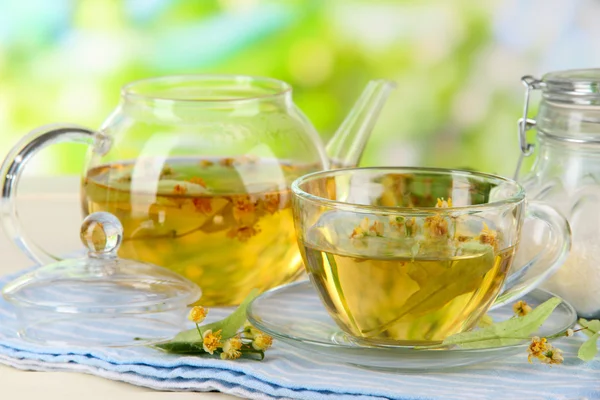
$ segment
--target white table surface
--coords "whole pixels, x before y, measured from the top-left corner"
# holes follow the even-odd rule
[[[69,399],[81,396],[88,400],[109,398],[113,400],[125,399],[129,400],[142,399],[216,399],[235,398],[221,393],[183,393],[159,392],[80,373],[64,372],[24,372],[0,365],[0,399],[39,400]],[[59,255],[81,248],[78,237],[81,218],[78,190],[78,177],[51,178],[25,177],[22,183],[22,189],[19,193],[18,206],[24,229],[42,245]],[[32,262],[11,242],[3,230],[0,230],[0,274],[3,275],[32,266]]]

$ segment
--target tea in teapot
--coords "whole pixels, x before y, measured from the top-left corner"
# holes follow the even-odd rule
[[[219,75],[190,75],[148,79],[126,85],[122,90],[121,103],[98,131],[71,125],[47,126],[31,132],[12,149],[1,167],[2,191],[1,219],[7,232],[32,258],[41,263],[57,258],[40,248],[23,234],[17,216],[14,195],[24,164],[41,149],[53,143],[75,142],[89,145],[88,162],[83,174],[81,193],[84,216],[97,211],[106,211],[118,217],[124,226],[124,240],[119,252],[120,256],[160,265],[173,270],[190,279],[202,288],[204,306],[238,304],[253,287],[263,290],[291,281],[300,275],[302,263],[294,233],[289,187],[294,179],[307,173],[335,167],[349,167],[357,164],[376,119],[393,85],[387,80],[371,81],[351,112],[326,147],[309,121],[293,103],[290,85],[274,79]]]
[[[139,259],[159,265],[168,265],[170,269],[202,286],[206,297],[214,304],[235,304],[242,301],[248,288],[256,287],[266,289],[293,280],[301,272],[296,246],[289,189],[269,184],[269,171],[281,168],[287,181],[319,168],[315,165],[295,165],[241,157],[237,159],[230,158],[212,159],[170,159],[164,164],[158,183],[158,189],[147,193],[132,186],[135,164],[118,164],[94,168],[89,171],[83,182],[82,192],[83,208],[86,214],[99,211],[106,211],[118,216],[126,231],[120,251],[122,257]],[[252,186],[244,184],[244,179],[264,183]],[[144,178],[136,177],[137,184]],[[151,179],[152,188],[157,183]]]

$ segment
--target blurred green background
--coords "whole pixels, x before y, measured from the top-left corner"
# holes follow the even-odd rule
[[[325,140],[331,136],[369,79],[387,77],[399,83],[384,111],[366,151],[362,165],[418,165],[473,168],[512,176],[518,154],[516,122],[521,113],[523,90],[519,77],[561,69],[591,67],[600,63],[599,23],[600,9],[597,1],[585,0],[530,1],[516,0],[475,2],[464,0],[383,1],[355,0],[299,0],[279,1],[257,0],[22,0],[16,1],[0,0],[0,156],[4,156],[19,138],[38,125],[55,122],[70,122],[98,128],[119,101],[119,88],[129,81],[153,76],[184,73],[229,73],[270,76],[292,83],[295,103],[308,115]],[[62,145],[43,153],[28,172],[39,174],[74,174],[83,171],[83,147]]]

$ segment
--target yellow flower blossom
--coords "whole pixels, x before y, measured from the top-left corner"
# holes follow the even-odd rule
[[[416,218],[414,217],[409,220],[406,220],[405,224],[406,230],[406,235],[410,237],[414,236],[416,234],[417,230]]]
[[[242,242],[245,242],[262,231],[258,227],[248,226],[242,226],[240,227],[235,227],[227,232],[227,237],[232,238],[236,238]]]
[[[383,236],[384,230],[384,226],[382,222],[376,220],[371,224],[369,224],[369,220],[367,216],[360,222],[359,226],[355,227],[351,233],[350,238],[359,238],[367,236]]]
[[[573,329],[569,328],[569,330],[568,328],[565,335],[568,337],[570,337],[574,336],[575,331]]]
[[[378,221],[374,221],[372,225],[369,228],[369,233],[378,236],[383,236],[384,230],[384,226],[382,222]]]
[[[172,176],[174,173],[173,169],[169,166],[165,164],[161,170],[161,172],[159,178],[160,179],[161,179],[168,176]]]
[[[200,162],[200,166],[204,167],[208,167],[214,165],[214,162],[207,160],[201,160]]]
[[[253,225],[256,219],[256,208],[254,203],[248,195],[242,195],[236,196],[233,200],[233,215],[234,219],[242,225],[249,226]]]
[[[221,347],[221,332],[220,330],[214,333],[213,333],[211,329],[207,329],[209,330],[204,331],[202,337],[203,335],[203,350],[212,355],[214,351]]]
[[[452,207],[452,199],[450,198],[449,197],[447,201],[442,198],[437,198],[436,208],[447,208]]]
[[[520,300],[513,305],[513,310],[514,314],[520,317],[529,314],[532,310],[532,309],[525,301],[521,300]]]
[[[177,184],[176,184],[173,189],[173,193],[177,195],[184,195],[187,191],[187,187],[183,185]]]
[[[219,162],[220,165],[227,167],[229,167],[233,166],[234,162],[234,159],[232,158],[222,158]]]
[[[253,338],[257,335],[262,333],[261,332],[253,326],[250,322],[246,321],[244,325],[244,331],[245,335],[249,338]]]
[[[397,230],[401,230],[404,225],[405,219],[403,216],[397,216],[391,215],[388,217],[390,226],[396,229]]]
[[[431,237],[440,237],[448,234],[448,222],[445,218],[438,214],[425,218],[424,228],[428,233]]]
[[[483,228],[481,232],[480,231],[479,239],[481,244],[488,244],[493,247],[496,248],[498,241],[497,237],[497,233],[491,230],[486,223],[483,223]]]
[[[212,212],[212,199],[209,197],[193,197],[192,201],[197,211],[198,211],[204,214],[208,214]]]
[[[280,193],[276,192],[274,193],[267,193],[263,196],[262,203],[264,209],[271,214],[273,214],[278,211],[281,207],[281,197]]]
[[[265,351],[271,347],[273,342],[273,338],[272,337],[261,332],[255,335],[252,344],[253,349]]]
[[[222,352],[220,355],[221,359],[228,359],[232,360],[235,359],[240,358],[242,354],[240,350],[242,346],[242,342],[238,335],[229,339],[223,344],[222,348]]]
[[[208,187],[207,186],[203,178],[199,177],[194,177],[189,180],[190,184],[191,183],[199,185],[204,188]]]
[[[208,310],[201,306],[194,306],[191,310],[188,317],[189,320],[197,324],[203,322],[208,314]]]
[[[547,338],[541,338],[534,336],[528,348],[528,361],[532,364],[532,358],[536,358],[541,359],[543,358],[545,353],[549,350],[550,346],[547,342]]]
[[[564,360],[563,355],[562,357],[562,352],[560,349],[550,346],[548,347],[550,347],[543,355],[540,359],[543,363],[552,365],[553,364],[561,364]]]

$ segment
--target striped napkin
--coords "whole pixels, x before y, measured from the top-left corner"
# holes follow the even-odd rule
[[[441,372],[421,373],[392,373],[372,371],[333,362],[311,353],[302,352],[277,340],[263,362],[241,359],[232,361],[209,358],[169,355],[144,346],[118,349],[104,348],[79,348],[43,347],[21,340],[14,332],[16,324],[14,311],[10,305],[0,299],[0,363],[24,370],[49,371],[70,371],[87,373],[118,381],[165,391],[218,391],[245,398],[258,399],[409,399],[600,399],[600,360],[585,364],[576,358],[577,348],[584,338],[564,340],[556,345],[565,351],[565,365],[551,367],[538,364],[529,364],[525,353],[488,363]],[[223,318],[230,310],[211,309],[211,318]],[[15,276],[0,278],[0,288]]]

